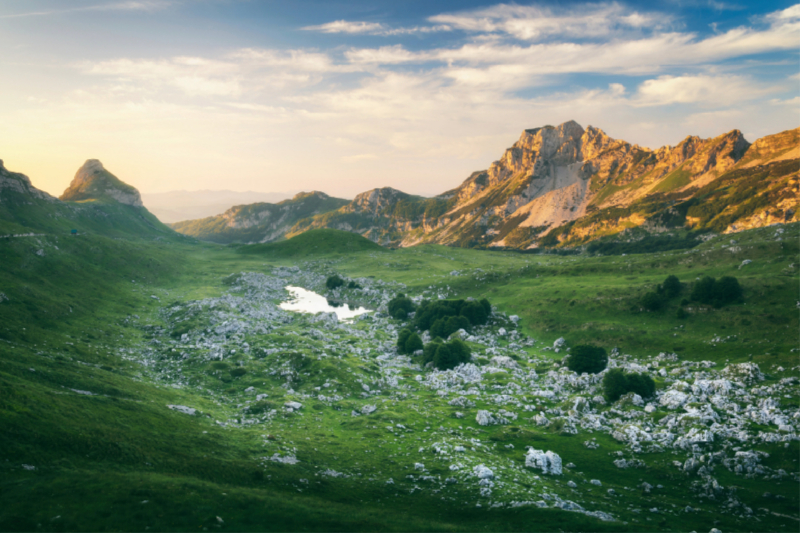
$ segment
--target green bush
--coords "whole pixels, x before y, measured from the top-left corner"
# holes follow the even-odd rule
[[[468,319],[461,315],[437,319],[430,327],[430,334],[435,337],[447,338],[453,333],[461,329],[470,330],[470,323]]]
[[[715,279],[709,276],[705,276],[694,284],[691,294],[691,300],[703,303],[712,304],[714,297],[714,291]]]
[[[595,374],[600,372],[606,368],[608,360],[607,354],[605,348],[589,345],[579,345],[572,348],[567,359],[567,365],[569,369],[579,374],[586,373],[591,373]]]
[[[486,323],[491,312],[491,305],[488,300],[484,299],[480,301],[450,300],[423,301],[418,308],[414,321],[415,327],[422,331],[429,330],[436,321],[450,317],[463,317],[467,322],[461,321],[459,328],[469,329],[469,325],[482,325]],[[447,324],[446,320],[442,325]]]
[[[413,332],[407,328],[403,328],[398,334],[397,347],[399,353],[403,354],[407,353],[406,350],[406,342]]]
[[[741,300],[743,291],[738,281],[735,277],[728,276],[724,276],[715,283],[714,291],[715,301],[720,305],[724,305]]]
[[[657,293],[652,291],[645,294],[640,301],[641,305],[646,309],[650,311],[656,311],[662,308],[665,302],[664,297]]]
[[[682,290],[682,285],[678,278],[674,275],[669,275],[661,285],[660,288],[667,298],[672,298],[680,294]]]
[[[738,281],[735,277],[725,276],[717,280],[710,276],[706,276],[695,283],[691,295],[691,299],[698,302],[719,307],[742,300],[742,289]]]
[[[681,320],[685,319],[688,317],[688,313],[681,307],[679,307],[676,313],[676,317]]]
[[[326,285],[327,289],[332,290],[342,286],[346,283],[342,278],[337,275],[333,275],[328,277],[326,281]]]
[[[655,383],[650,376],[643,374],[635,373],[627,374],[622,369],[616,368],[609,371],[604,375],[602,383],[605,398],[612,403],[616,401],[622,396],[630,392],[637,394],[643,398],[651,398],[655,393]]]
[[[423,343],[420,337],[417,333],[413,332],[407,339],[404,346],[405,348],[405,353],[412,354],[418,350],[423,350]]]
[[[233,378],[237,378],[243,376],[247,373],[246,369],[242,367],[238,367],[231,370],[230,374]]]
[[[617,368],[608,371],[603,378],[602,384],[606,400],[612,403],[618,400],[623,395],[627,393],[627,381],[624,370]]]
[[[350,281],[347,286],[348,289],[360,289],[362,288],[359,284],[354,281]]]
[[[655,383],[651,377],[645,374],[634,373],[626,375],[628,388],[628,392],[633,392],[644,398],[651,398],[655,393]]]
[[[444,343],[441,338],[437,338],[424,346],[422,358],[419,362],[424,365],[430,362],[433,362],[434,367],[441,370],[451,369],[462,363],[469,361],[471,353],[468,346],[463,342],[457,339]]]
[[[403,294],[399,294],[388,303],[388,311],[391,316],[396,319],[403,320],[407,318],[409,313],[414,312],[415,306],[412,300]]]

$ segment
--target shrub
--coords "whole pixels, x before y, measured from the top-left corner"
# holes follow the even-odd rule
[[[398,333],[398,337],[397,344],[398,352],[402,354],[408,353],[406,350],[406,343],[412,333],[411,329],[405,328]]]
[[[591,373],[595,374],[600,372],[606,368],[608,360],[607,354],[605,348],[588,345],[579,345],[572,348],[569,356],[567,359],[567,365],[569,369],[579,374],[584,373]]]
[[[604,375],[602,383],[606,400],[612,403],[616,401],[627,392],[627,380],[622,369],[616,368],[610,370]]]
[[[413,324],[421,331],[430,330],[436,321],[450,317],[461,317],[465,320],[459,320],[459,326],[454,330],[450,331],[447,335],[461,328],[468,330],[470,325],[481,325],[486,323],[491,312],[491,305],[486,299],[479,301],[451,300],[423,301],[418,308]],[[443,324],[447,324],[446,320]]]
[[[694,285],[691,295],[691,299],[701,303],[713,305],[719,307],[738,301],[742,300],[742,289],[737,279],[730,276],[725,276],[717,280],[709,276],[705,276]]]
[[[405,342],[405,353],[412,354],[418,350],[423,350],[423,343],[419,335],[414,332],[409,336]]]
[[[674,275],[669,275],[665,280],[660,287],[667,298],[672,298],[680,294],[682,289],[682,285],[678,278]]]
[[[738,281],[735,277],[728,276],[724,276],[715,283],[714,290],[714,301],[720,305],[724,305],[741,300],[742,296],[742,289]]]
[[[240,377],[246,374],[247,372],[245,368],[241,367],[236,367],[238,368],[235,368],[230,371],[230,375],[234,378]]]
[[[444,370],[451,369],[470,360],[470,351],[468,346],[457,338],[445,344],[440,338],[436,338],[431,342],[424,346],[422,358],[420,363],[424,365],[432,361],[437,369]]]
[[[480,300],[479,304],[480,303],[484,309],[487,316],[487,317],[491,315],[492,311],[491,305],[488,299],[483,298],[485,299]]]
[[[616,401],[622,396],[630,392],[637,394],[643,398],[647,398],[652,397],[655,393],[655,383],[651,377],[647,375],[637,373],[627,374],[622,369],[616,368],[607,372],[604,377],[602,384],[605,396],[608,401],[612,403]]]
[[[688,313],[681,307],[679,307],[676,313],[676,317],[681,320],[685,319],[688,317]]]
[[[360,289],[362,288],[359,284],[354,281],[350,281],[347,286],[347,288],[352,289]]]
[[[344,280],[337,275],[333,275],[328,277],[326,281],[326,285],[327,289],[332,290],[344,285]]]
[[[644,398],[649,398],[653,396],[655,392],[655,383],[651,377],[645,374],[634,373],[626,375],[628,392],[633,392]]]
[[[701,303],[712,304],[714,297],[714,291],[715,279],[709,276],[705,276],[694,284],[691,294],[691,300],[700,302]]]
[[[655,292],[647,292],[642,298],[640,302],[642,306],[646,309],[650,311],[656,311],[661,309],[664,303],[664,298],[659,294]]]
[[[467,318],[472,325],[482,325],[486,323],[488,318],[488,315],[484,306],[480,302],[472,300],[474,301],[467,301],[463,306],[461,310],[461,315]]]
[[[399,294],[388,303],[388,312],[393,318],[403,320],[407,318],[408,314],[415,310],[415,306],[412,300],[403,294]]]

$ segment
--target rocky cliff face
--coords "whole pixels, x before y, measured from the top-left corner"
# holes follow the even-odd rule
[[[3,202],[3,193],[14,192],[34,198],[50,201],[55,201],[56,199],[47,193],[36,188],[32,184],[30,180],[26,175],[8,171],[5,167],[2,160],[0,160],[0,202]]]
[[[137,189],[123,182],[105,169],[99,160],[90,159],[77,171],[73,180],[60,198],[63,201],[71,201],[75,202],[86,201],[112,201],[141,208],[143,205],[140,194]]]
[[[361,194],[342,208],[298,221],[285,235],[289,237],[313,228],[330,228],[356,232],[384,245],[409,246],[425,242],[451,245],[525,248],[576,245],[636,227],[653,234],[679,228],[705,228],[720,231],[734,231],[741,226],[753,227],[777,220],[791,221],[797,218],[797,195],[792,193],[800,154],[800,129],[764,138],[751,145],[738,129],[708,140],[691,135],[678,144],[653,150],[610,137],[598,128],[570,121],[556,127],[548,126],[523,131],[519,139],[485,170],[473,173],[458,187],[431,199],[411,196],[391,188],[374,189]]]

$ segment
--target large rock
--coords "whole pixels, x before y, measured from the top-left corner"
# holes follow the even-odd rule
[[[542,470],[544,474],[562,475],[562,461],[559,455],[551,451],[546,451],[538,450],[534,448],[530,448],[527,453],[525,460],[526,467],[530,467]]]
[[[667,390],[662,396],[659,401],[660,405],[669,409],[677,409],[681,407],[689,401],[690,396],[680,391],[674,390]]]

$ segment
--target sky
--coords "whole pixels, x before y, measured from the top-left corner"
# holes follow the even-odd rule
[[[388,186],[428,197],[454,188],[473,171],[487,168],[529,128],[573,120],[602,129],[612,137],[651,148],[676,144],[689,135],[711,138],[737,128],[750,140],[800,126],[800,4],[778,1],[666,0],[636,3],[559,1],[499,3],[481,1],[357,0],[0,0],[0,156],[8,169],[28,174],[35,186],[59,196],[85,159],[100,159],[108,170],[145,193],[210,189],[271,192],[317,190],[346,199],[375,187]]]

